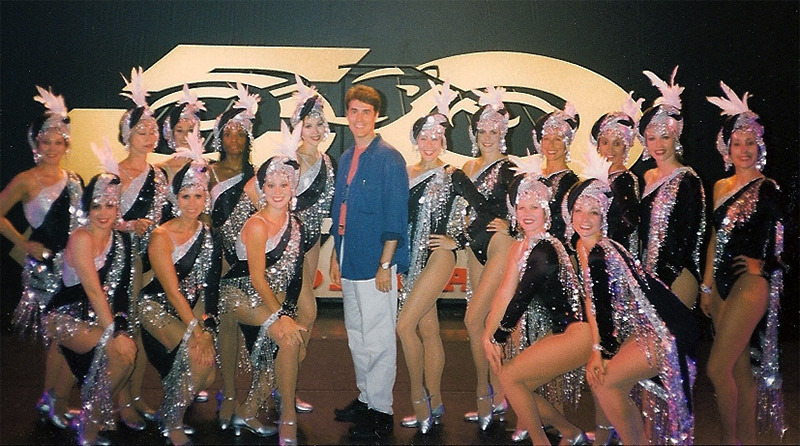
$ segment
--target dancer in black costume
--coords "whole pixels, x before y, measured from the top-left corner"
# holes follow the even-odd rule
[[[709,98],[727,117],[718,135],[717,146],[727,168],[734,167],[734,174],[717,182],[714,187],[713,231],[708,248],[701,298],[701,309],[712,318],[715,334],[708,365],[708,374],[714,386],[722,430],[721,442],[727,444],[753,444],[757,442],[756,417],[762,432],[770,424],[781,437],[785,431],[779,362],[778,330],[780,301],[783,287],[781,255],[783,248],[783,211],[785,203],[777,183],[760,173],[766,164],[766,148],[763,138],[764,128],[759,118],[747,105],[748,93],[739,99],[729,87],[720,83],[726,97]]]

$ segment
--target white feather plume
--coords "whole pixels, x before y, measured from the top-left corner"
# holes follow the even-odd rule
[[[205,139],[200,137],[199,126],[195,125],[192,131],[187,135],[186,139],[188,147],[177,147],[176,151],[173,155],[174,158],[188,158],[196,163],[203,164],[207,163],[206,159],[203,157],[204,149],[204,143]]]
[[[90,146],[95,155],[100,162],[100,166],[107,172],[113,173],[118,176],[120,175],[119,166],[113,154],[113,152],[106,137],[103,137],[103,145],[99,148],[94,142],[90,142]]]
[[[282,140],[278,147],[278,155],[284,156],[294,160],[296,157],[296,151],[301,142],[301,138],[302,126],[295,126],[294,130],[290,132],[289,127],[284,120],[281,120],[281,130]]]
[[[141,67],[138,68],[134,67],[131,71],[131,76],[130,80],[126,79],[122,74],[123,79],[126,83],[126,88],[130,87],[131,93],[123,92],[119,95],[132,99],[137,107],[147,107],[146,98],[149,94],[143,85],[142,79],[143,71]]]
[[[446,80],[439,91],[436,86],[430,79],[428,82],[435,94],[434,97],[438,112],[445,116],[449,116],[449,105],[457,96],[456,92],[450,88],[450,83]]]
[[[677,65],[671,74],[670,84],[668,84],[650,71],[644,70],[643,74],[649,78],[652,84],[661,92],[662,96],[654,101],[654,105],[658,105],[662,104],[671,106],[681,111],[681,101],[680,96],[684,89],[685,88],[674,83],[678,67]]]
[[[194,114],[201,110],[204,111],[206,110],[205,105],[203,101],[199,100],[198,96],[190,91],[188,85],[184,83],[183,88],[183,97],[176,102],[179,107],[182,104],[187,104],[185,110],[190,113]]]
[[[609,184],[608,173],[612,163],[602,156],[593,148],[591,147],[584,151],[584,162],[583,169],[580,176],[585,180],[594,178],[606,184]]]
[[[578,113],[573,103],[569,102],[566,102],[563,112],[566,115],[570,118],[574,120]]]
[[[489,105],[496,111],[503,108],[503,96],[506,90],[502,87],[497,87],[487,86],[485,92],[474,90],[471,91],[479,97],[478,105],[480,106]]]
[[[538,154],[531,155],[529,150],[528,155],[524,157],[519,157],[512,155],[508,155],[508,159],[515,165],[510,168],[518,174],[530,175],[536,177],[542,176],[543,173],[542,168],[542,156]]]
[[[298,106],[303,104],[309,99],[317,96],[317,89],[313,86],[309,86],[305,85],[299,75],[295,72],[295,76],[297,91],[294,95],[294,97]]]
[[[638,100],[634,101],[632,96],[634,92],[630,91],[625,102],[622,107],[622,111],[630,117],[636,120],[641,113],[641,106],[644,101],[644,98],[639,98]]]
[[[36,86],[39,93],[39,96],[34,96],[34,100],[43,104],[47,110],[46,114],[53,117],[59,117],[63,119],[67,117],[68,112],[63,96],[53,94],[51,89],[45,90],[41,86]]]
[[[249,119],[253,119],[258,111],[258,106],[260,99],[260,95],[256,94],[249,94],[248,88],[243,86],[239,81],[236,85],[238,100],[234,102],[233,108],[244,109],[245,118]]]
[[[707,100],[721,109],[721,115],[728,115],[733,116],[750,111],[749,107],[747,103],[748,99],[751,95],[747,92],[744,93],[741,99],[738,98],[734,91],[723,82],[720,80],[720,85],[726,97],[707,97]]]

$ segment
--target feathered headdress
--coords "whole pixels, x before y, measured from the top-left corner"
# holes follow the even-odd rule
[[[306,86],[303,82],[299,75],[295,73],[295,77],[297,90],[293,95],[296,104],[295,110],[290,119],[290,125],[292,129],[302,122],[305,117],[309,116],[313,116],[317,117],[323,121],[325,129],[324,140],[330,133],[330,129],[327,120],[324,115],[323,106],[323,101],[315,86]]]
[[[446,131],[451,127],[449,121],[449,104],[458,96],[450,87],[449,81],[445,81],[440,91],[432,81],[428,80],[430,86],[434,93],[434,100],[437,106],[437,111],[416,120],[412,127],[410,136],[412,144],[416,147],[419,134],[424,131],[433,131],[438,137],[442,137],[442,144],[445,151],[447,148],[447,142],[444,136]]]
[[[537,120],[532,131],[532,136],[534,147],[538,153],[542,153],[541,142],[546,134],[553,134],[559,137],[563,141],[566,148],[565,157],[568,163],[570,160],[570,147],[580,123],[580,117],[574,105],[567,101],[563,110],[556,110],[546,114]]]
[[[707,97],[708,101],[720,108],[722,116],[727,116],[718,134],[717,141],[717,149],[723,157],[727,170],[733,165],[730,159],[730,140],[734,131],[741,130],[754,134],[759,151],[756,167],[760,172],[766,164],[766,148],[763,138],[764,128],[758,115],[748,108],[748,99],[752,96],[746,91],[740,99],[729,86],[720,80],[720,85],[725,97]]]
[[[172,156],[176,158],[182,157],[191,160],[174,177],[172,183],[172,192],[176,197],[183,188],[200,188],[208,191],[209,179],[207,161],[203,156],[204,150],[204,139],[200,137],[199,127],[195,126],[192,132],[187,135],[187,142],[188,148],[184,147],[178,147],[176,153]]]
[[[259,196],[259,206],[262,207],[266,204],[263,189],[269,176],[278,175],[285,176],[289,181],[292,199],[291,206],[292,210],[296,204],[296,193],[299,180],[299,165],[296,159],[296,151],[300,144],[302,127],[298,126],[291,131],[285,121],[281,120],[281,130],[282,140],[275,155],[269,158],[260,166],[256,175],[257,184],[257,188]]]
[[[574,232],[571,221],[572,213],[577,202],[583,199],[593,200],[600,204],[603,224],[603,235],[607,236],[607,216],[613,197],[609,182],[609,169],[611,164],[595,150],[584,150],[584,157],[583,170],[579,175],[583,180],[572,187],[562,205],[562,212],[567,228],[566,239],[570,240]]]
[[[39,95],[33,97],[34,100],[44,105],[45,109],[44,114],[32,123],[29,127],[27,134],[27,141],[33,152],[34,156],[34,160],[37,164],[41,160],[41,156],[38,151],[38,145],[36,139],[39,135],[53,129],[57,129],[68,144],[70,139],[70,129],[68,111],[63,96],[54,94],[51,89],[45,90],[41,86],[36,86]]]
[[[508,211],[511,217],[512,227],[516,225],[517,220],[516,211],[516,206],[521,198],[530,195],[545,212],[546,230],[550,228],[550,209],[549,205],[552,195],[549,185],[542,175],[542,159],[541,155],[531,155],[529,151],[527,157],[519,157],[509,154],[508,159],[515,165],[510,168],[516,172],[516,176],[509,187],[509,191],[507,195],[507,205]]]
[[[677,141],[682,134],[683,120],[681,113],[682,102],[680,96],[685,88],[675,83],[678,66],[673,69],[669,85],[653,73],[647,70],[643,71],[653,85],[659,89],[662,95],[653,102],[653,106],[644,112],[637,125],[637,134],[644,148],[642,159],[646,160],[650,158],[644,135],[649,125],[654,125],[659,132],[670,132]],[[682,155],[682,148],[676,140],[676,152]]]
[[[224,129],[230,125],[240,125],[246,132],[251,145],[254,139],[252,132],[253,121],[258,111],[258,106],[260,99],[260,95],[256,94],[249,94],[249,89],[238,82],[236,84],[237,98],[230,109],[218,116],[213,129],[214,140],[211,142],[214,149],[218,151],[222,151],[222,134]]]
[[[187,120],[191,122],[193,126],[199,125],[200,121],[199,112],[206,111],[205,103],[199,99],[197,95],[191,92],[187,84],[183,84],[182,97],[177,101],[175,106],[171,112],[163,122],[162,133],[170,148],[175,149],[176,145],[173,134],[173,125],[177,125],[180,120]]]
[[[149,94],[144,86],[142,81],[143,71],[141,67],[137,68],[133,67],[131,71],[131,79],[129,80],[121,75],[126,84],[124,88],[130,88],[131,93],[123,92],[119,94],[132,100],[136,107],[127,111],[122,117],[120,124],[120,134],[119,141],[127,148],[129,148],[130,136],[131,130],[142,121],[155,121],[152,115],[152,111],[146,101],[146,98]]]
[[[92,151],[100,162],[99,164],[102,169],[107,172],[112,173],[118,176],[120,175],[119,165],[114,156],[111,148],[107,139],[103,136],[103,145],[98,147],[94,142],[90,142],[90,146]]]
[[[629,150],[633,144],[636,133],[636,118],[641,112],[641,105],[644,100],[643,98],[634,101],[632,97],[633,91],[631,91],[622,107],[622,112],[614,112],[605,114],[595,122],[590,133],[590,143],[597,149],[600,137],[605,135],[615,137],[620,139],[624,146],[624,158],[623,163],[627,164],[628,160]]]
[[[507,148],[505,139],[508,129],[509,117],[509,113],[503,102],[503,97],[505,93],[505,88],[488,86],[485,92],[477,90],[471,91],[478,96],[478,104],[480,107],[476,113],[472,115],[470,137],[472,144],[472,155],[477,156],[479,152],[477,144],[477,132],[482,129],[499,131],[501,135],[501,152],[506,154]]]

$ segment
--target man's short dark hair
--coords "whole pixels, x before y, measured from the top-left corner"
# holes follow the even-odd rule
[[[362,102],[373,106],[375,112],[379,115],[382,103],[380,95],[376,89],[368,86],[359,84],[351,87],[347,92],[345,98],[346,109],[349,109],[350,103],[353,100],[358,100]]]

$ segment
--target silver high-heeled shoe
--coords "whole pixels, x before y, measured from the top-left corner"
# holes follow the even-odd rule
[[[512,435],[511,436],[512,441],[517,442],[521,442],[525,440],[529,437],[529,433],[527,430],[521,429],[516,429]]]
[[[93,439],[86,438],[86,423],[98,424],[91,416],[87,416],[81,419],[76,420],[77,444],[81,446],[110,446],[111,444],[109,439],[101,435],[99,429],[98,431]]]
[[[416,406],[424,404],[428,411],[428,415],[426,419],[422,420],[417,419],[417,429],[420,434],[425,435],[430,432],[435,423],[434,421],[435,419],[431,410],[430,401],[431,398],[425,389],[423,398],[412,402],[412,406]]]
[[[279,437],[279,445],[284,446],[294,446],[298,444],[296,436],[296,431],[294,437],[286,437],[281,434]],[[279,426],[296,426],[296,421],[288,421],[281,420],[277,422]]]
[[[40,400],[37,404],[37,410],[39,410],[43,417],[47,419],[52,425],[60,429],[66,429],[70,424],[69,419],[63,414],[56,413],[57,398],[53,396],[51,392],[49,391],[43,394]],[[43,410],[44,407],[48,407],[46,411]]]
[[[226,401],[233,402],[235,406],[236,401],[235,397],[223,397],[221,393],[217,393],[217,408],[218,424],[221,431],[226,431],[231,425],[231,420],[235,411],[235,407],[231,414],[231,417],[224,419],[220,417],[221,408],[222,404]]]
[[[445,408],[443,403],[437,407],[431,410],[431,415],[433,416],[435,425],[440,425],[442,422],[442,418],[445,412]],[[416,428],[418,424],[415,414],[410,416],[404,417],[401,421],[401,426],[408,428]]]
[[[258,436],[265,437],[277,434],[278,429],[275,427],[265,425],[255,428],[247,422],[255,418],[245,419],[235,414],[231,419],[231,425],[234,429],[234,433],[237,437],[241,435],[242,428]]]
[[[505,422],[505,415],[508,408],[508,404],[506,400],[503,400],[500,404],[494,405],[492,411],[494,416],[501,422]],[[465,422],[478,422],[478,415],[477,411],[466,412],[463,418]]]
[[[152,422],[157,421],[157,416],[155,411],[144,409],[146,410],[139,409],[135,403],[141,400],[141,396],[137,396],[132,399],[133,408],[138,412],[141,417],[148,421]]]
[[[296,397],[295,402],[295,406],[296,412],[301,413],[309,413],[313,411],[313,405],[302,400],[298,397]]]
[[[575,437],[571,439],[566,439],[567,444],[572,445],[588,445],[592,444],[589,439],[586,433],[587,432],[581,431],[582,432]]]

